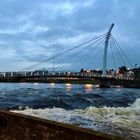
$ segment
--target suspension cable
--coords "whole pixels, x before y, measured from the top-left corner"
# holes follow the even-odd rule
[[[112,44],[115,51],[117,57],[119,61],[120,65],[124,65],[123,60],[122,62],[122,57],[119,56],[121,56],[120,53],[119,53],[115,43],[112,37]]]
[[[67,61],[70,61],[68,60],[75,58],[72,56],[78,55],[78,52],[80,55],[81,50],[77,50],[79,51],[75,52],[71,55],[65,58],[67,59],[64,59],[64,62],[60,64],[59,64],[54,68],[57,68],[64,65]],[[103,39],[104,38],[106,37],[104,36],[101,38],[100,38],[94,42],[93,42],[89,44],[87,45],[89,46],[84,46],[86,47],[82,48],[82,50],[86,48],[94,45],[95,44],[96,46],[96,42],[97,43]],[[87,51],[84,51],[84,55],[86,52]],[[92,50],[94,48],[89,49]],[[88,52],[92,52],[90,51],[88,50]],[[83,58],[83,57],[82,56],[82,58]],[[81,61],[81,58],[80,59]]]
[[[114,40],[116,45],[121,51],[124,56],[131,67],[133,68],[133,65],[132,64],[122,49],[114,37],[112,36]]]
[[[100,51],[99,51],[101,47],[101,43],[102,45],[105,40],[105,38],[103,38],[100,42],[99,41],[97,45],[96,43],[97,48],[94,50],[95,54],[96,55],[91,55],[94,53],[92,53],[94,48],[93,47],[91,51],[89,51],[89,55],[86,55],[90,57],[90,55],[92,59],[89,59],[89,61],[86,59],[85,58],[85,63],[88,62],[90,63],[86,63],[90,65],[87,65],[87,68],[90,67],[91,63],[95,62],[95,60],[97,56],[98,53],[99,55]],[[82,63],[83,65],[83,62]]]
[[[121,59],[124,66],[126,65],[124,60],[121,54],[120,50],[116,44],[114,39],[113,38],[114,44],[115,45],[119,55]]]
[[[114,67],[116,70],[116,66],[114,53],[112,43],[112,41],[109,42],[109,43],[111,47],[111,49],[113,60]]]
[[[68,52],[80,47],[88,43],[90,43],[90,42],[95,40],[105,35],[106,34],[103,34],[99,36],[89,40],[78,45],[74,47],[64,51],[56,55],[55,58],[60,56]],[[42,64],[42,63],[46,63],[45,62],[53,59],[54,58],[52,55],[52,57],[45,59],[40,62],[38,62],[25,68],[20,70],[20,71],[25,70],[29,70]]]

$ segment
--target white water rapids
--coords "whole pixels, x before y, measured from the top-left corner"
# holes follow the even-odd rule
[[[26,109],[24,110],[12,110],[13,112],[22,113],[24,114],[33,116],[38,117],[49,120],[52,120],[65,123],[77,125],[78,126],[96,130],[125,137],[129,139],[140,139],[140,99],[136,99],[136,101],[130,106],[125,108],[123,107],[116,107],[118,108],[112,107],[105,107],[101,108],[93,107],[89,107],[83,110],[81,109],[77,109],[68,111],[61,108],[56,108],[48,109],[50,108],[40,109],[34,109],[26,107]]]

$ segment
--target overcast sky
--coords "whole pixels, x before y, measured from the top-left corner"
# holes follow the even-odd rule
[[[11,70],[13,71],[21,69],[50,57],[55,53],[56,54],[62,51],[75,46],[82,42],[100,35],[106,33],[108,29],[112,22],[115,23],[112,33],[115,38],[134,66],[136,64],[140,66],[140,10],[140,0],[0,0],[0,71],[7,71]],[[94,68],[101,68],[102,63],[99,65],[95,65]],[[109,67],[113,66],[113,62],[109,62]],[[108,54],[108,60],[112,59],[110,54]],[[100,57],[100,64],[102,59],[102,54]],[[43,69],[48,66],[42,65]],[[51,65],[49,61],[46,65]]]

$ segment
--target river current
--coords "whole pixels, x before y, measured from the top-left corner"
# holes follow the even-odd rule
[[[52,83],[48,84],[34,83],[0,83],[0,108],[5,109],[16,112],[34,116],[42,118],[56,121],[76,125],[82,127],[91,129],[119,136],[124,137],[131,140],[140,140],[140,89],[134,89],[119,87],[105,88],[101,88],[97,85],[85,84],[56,84]]]

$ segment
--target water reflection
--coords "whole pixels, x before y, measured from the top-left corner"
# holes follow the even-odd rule
[[[96,85],[96,88],[100,88],[100,85]]]
[[[40,84],[38,83],[34,83],[35,86],[38,86]]]
[[[67,83],[66,86],[66,91],[69,92],[70,92],[72,87],[71,88],[71,84]]]
[[[55,83],[51,83],[51,87],[54,88],[55,87]]]
[[[23,85],[27,84],[24,82],[19,83],[22,85]]]
[[[90,92],[93,91],[93,85],[91,84],[85,84],[85,90],[86,92]]]

